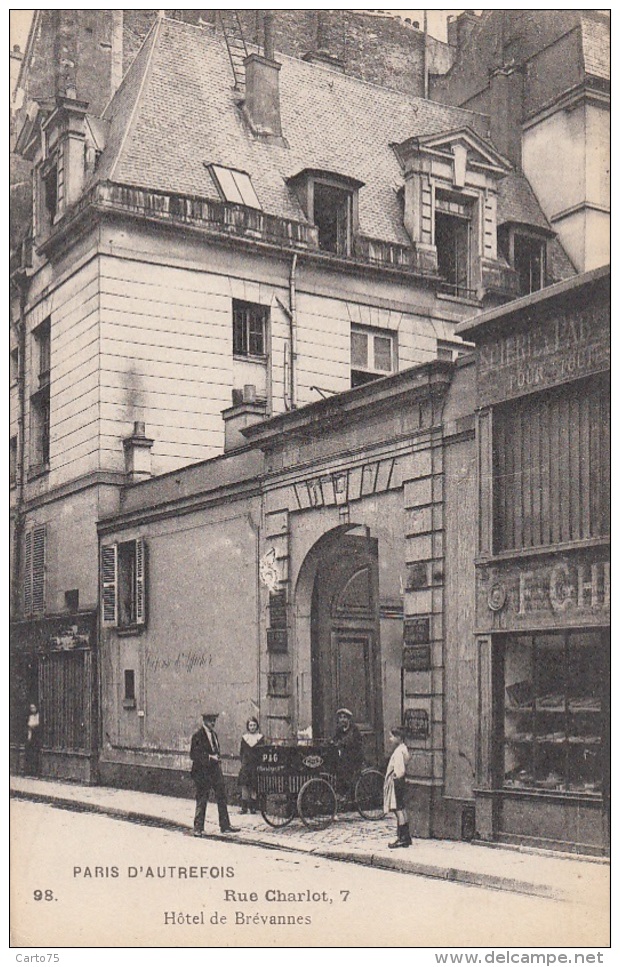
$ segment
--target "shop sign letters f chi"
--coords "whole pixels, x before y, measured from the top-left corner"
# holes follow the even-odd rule
[[[601,551],[573,555],[549,556],[541,560],[524,560],[479,567],[477,577],[479,617],[491,627],[509,630],[544,627],[582,626],[588,624],[608,623],[610,606],[610,562]]]

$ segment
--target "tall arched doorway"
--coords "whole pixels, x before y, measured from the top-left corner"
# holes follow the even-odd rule
[[[336,710],[340,707],[350,708],[363,736],[365,756],[369,762],[377,762],[382,748],[381,684],[379,650],[377,541],[368,537],[344,534],[327,548],[318,562],[313,588],[311,616],[312,714],[313,735],[318,736],[331,736],[335,730]]]

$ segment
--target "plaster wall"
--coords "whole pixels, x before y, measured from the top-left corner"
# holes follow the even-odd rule
[[[101,651],[104,737],[103,760],[186,769],[190,737],[200,724],[202,711],[219,711],[218,732],[225,757],[235,756],[248,715],[258,713],[260,704],[258,633],[261,617],[258,610],[257,553],[259,506],[254,500],[242,500],[173,520],[155,522],[121,532],[115,539],[126,541],[139,536],[146,540],[148,557],[148,624],[141,634],[127,635],[108,628],[102,631]],[[131,708],[123,707],[124,670],[135,671],[136,705]],[[114,534],[102,539],[103,545],[115,541]],[[224,772],[230,771],[230,761],[225,761]]]

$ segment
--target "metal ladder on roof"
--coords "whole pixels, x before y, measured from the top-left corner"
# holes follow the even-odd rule
[[[217,10],[218,17],[226,43],[234,79],[234,89],[241,92],[245,91],[245,71],[244,60],[249,55],[237,10],[231,9]]]

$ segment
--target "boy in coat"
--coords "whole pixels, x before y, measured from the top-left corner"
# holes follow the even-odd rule
[[[228,813],[226,791],[220,763],[220,748],[215,726],[218,713],[203,713],[203,726],[192,736],[190,752],[190,757],[192,762],[191,773],[196,789],[196,807],[194,821],[194,836],[199,837],[203,835],[209,792],[213,790],[217,803],[220,828],[223,833],[239,831],[231,825]]]

